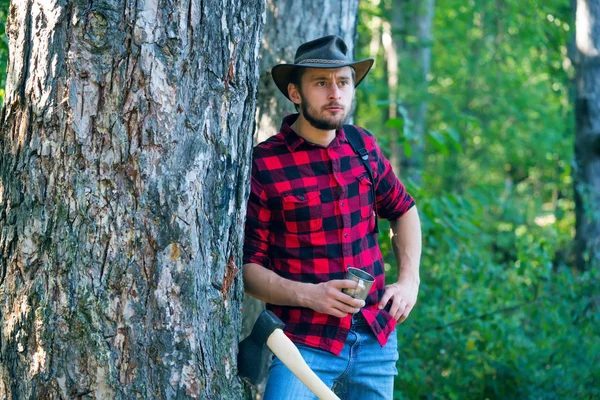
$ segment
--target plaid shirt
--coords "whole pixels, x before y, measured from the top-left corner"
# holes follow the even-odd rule
[[[270,269],[286,279],[311,283],[317,283],[344,278],[348,267],[363,269],[376,278],[361,313],[383,347],[397,324],[385,308],[379,311],[377,305],[384,292],[384,265],[375,231],[372,183],[364,166],[349,144],[342,129],[337,131],[336,137],[326,148],[306,141],[290,128],[298,115],[294,114],[285,118],[279,133],[254,148],[250,193],[248,202],[244,248],[244,263],[255,263]],[[341,319],[306,308],[267,304],[267,308],[273,311],[285,324],[284,332],[292,341],[326,350],[339,356],[351,326],[351,314]],[[369,131],[356,127],[363,136],[374,176],[379,217],[396,220],[414,205],[414,201],[394,174],[388,161],[384,157]]]

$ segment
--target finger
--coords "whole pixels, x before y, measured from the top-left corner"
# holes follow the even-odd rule
[[[365,307],[366,303],[365,300],[357,298],[353,298],[353,300],[352,305],[357,308],[360,309],[364,307]]]
[[[346,305],[342,303],[337,304],[339,305],[334,306],[329,314],[339,318],[343,318],[347,316],[349,314],[354,314],[358,313],[361,309],[351,307]]]
[[[398,323],[400,323],[404,321],[407,317],[406,313],[404,312],[400,312],[402,313],[399,313],[396,319]]]
[[[396,319],[398,323],[400,323],[404,322],[405,319],[406,321],[407,315],[404,314],[406,313],[403,313],[399,315]]]
[[[343,318],[347,316],[348,312],[344,308],[342,304],[336,301],[332,301],[327,307],[324,312],[325,313],[329,315],[331,315],[338,318]]]
[[[355,298],[347,294],[340,292],[341,294],[339,297],[339,301],[340,301],[354,308],[358,308],[359,309],[364,307],[366,303],[365,302],[365,301],[359,298]]]
[[[365,306],[365,301],[359,298],[355,298],[347,294],[342,291],[335,290],[335,292],[331,294],[333,298],[343,303],[351,306],[355,308],[361,308]],[[351,281],[354,282],[356,281]]]
[[[341,288],[340,281],[330,281],[325,283],[325,285],[324,285],[326,289],[325,293],[326,297],[335,301],[341,301],[341,299],[345,296],[347,295],[342,292],[343,289]]]
[[[412,309],[412,307],[407,306],[404,311],[401,315],[399,319],[398,320],[399,323],[404,322],[408,317]]]
[[[392,288],[387,287],[379,303],[379,309],[383,309],[387,304],[390,299],[392,298],[393,294],[393,290],[390,289]]]
[[[392,299],[392,303],[390,308],[389,310],[389,314],[395,318],[397,321],[399,316],[403,310],[403,308],[401,308],[402,299],[398,296],[394,296]]]
[[[390,309],[390,313],[395,316],[396,321],[399,321],[402,316],[405,312],[407,308],[407,304],[405,300],[399,297],[394,299],[394,303],[392,307],[392,309],[395,305],[397,307],[395,311],[396,312],[392,312],[395,310]]]
[[[346,313],[347,314],[354,314],[360,311],[360,308],[358,307],[353,306],[346,303],[341,302],[335,307],[337,308],[341,311]]]

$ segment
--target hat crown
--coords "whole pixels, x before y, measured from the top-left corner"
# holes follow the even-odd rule
[[[281,93],[289,99],[288,87],[292,80],[292,75],[296,68],[315,68],[328,69],[346,67],[344,66],[352,67],[355,73],[354,85],[355,87],[361,82],[372,66],[374,61],[372,58],[356,61],[352,61],[352,55],[348,53],[348,47],[341,37],[334,35],[329,35],[303,44],[298,47],[293,64],[282,63],[274,66],[271,71],[272,78]]]
[[[332,63],[344,63],[352,61],[348,57],[348,47],[340,36],[330,35],[302,44],[297,50],[295,57],[294,64],[315,63],[331,62]]]

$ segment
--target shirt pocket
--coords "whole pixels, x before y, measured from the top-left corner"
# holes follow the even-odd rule
[[[367,173],[358,176],[359,199],[360,211],[361,219],[369,219],[374,215],[373,198],[372,182]]]
[[[322,204],[319,189],[303,189],[301,190],[296,190],[282,194],[283,217],[287,231],[291,233],[303,233],[314,232],[322,229],[323,223],[322,219],[323,215]]]

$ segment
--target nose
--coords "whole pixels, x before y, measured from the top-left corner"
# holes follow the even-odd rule
[[[341,98],[341,91],[337,84],[332,84],[329,93],[329,99],[332,100],[337,100]]]

